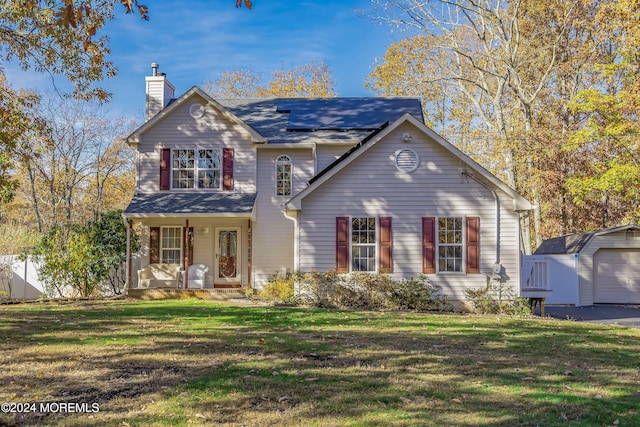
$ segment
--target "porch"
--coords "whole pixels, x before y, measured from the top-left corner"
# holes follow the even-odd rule
[[[175,292],[185,290],[204,291],[207,298],[206,291],[222,289],[238,289],[244,286],[251,286],[252,240],[252,227],[255,220],[255,194],[169,193],[136,196],[123,215],[128,227],[128,289],[134,293]],[[133,251],[134,227],[140,238],[139,246],[140,264],[134,267],[131,258]],[[159,277],[158,270],[168,270],[168,277]]]

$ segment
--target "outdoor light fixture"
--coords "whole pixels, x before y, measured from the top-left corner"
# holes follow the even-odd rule
[[[633,240],[635,237],[635,229],[633,228],[628,228],[626,231],[625,236],[626,240]]]
[[[402,138],[403,142],[410,142],[412,139],[412,135],[409,133],[403,133],[403,134]]]

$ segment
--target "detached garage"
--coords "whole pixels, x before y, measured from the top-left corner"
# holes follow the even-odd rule
[[[636,225],[625,226],[557,237],[544,241],[536,251],[534,255],[544,255],[552,264],[555,257],[561,257],[572,254],[576,257],[576,271],[578,291],[578,300],[576,305],[591,305],[601,303],[628,304],[640,304],[640,227]],[[558,281],[553,277],[549,277],[551,288],[555,290],[561,290],[568,285],[566,280]]]

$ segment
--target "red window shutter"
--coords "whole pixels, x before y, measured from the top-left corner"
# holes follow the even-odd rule
[[[183,226],[183,254],[188,254],[188,265],[193,265],[193,238],[194,234],[193,231],[193,227],[189,227],[188,234],[185,233],[185,229]],[[191,237],[190,239],[187,239],[187,235]]]
[[[233,190],[234,185],[233,174],[234,148],[223,148],[223,163],[222,167],[223,177],[223,190],[229,191]]]
[[[171,164],[171,149],[161,149],[160,170],[160,190],[170,190]]]
[[[392,217],[379,217],[379,229],[380,227],[379,236],[379,269],[380,273],[391,273],[393,268],[392,251]]]
[[[341,273],[349,273],[349,217],[336,217],[336,272]]]
[[[149,243],[150,263],[160,263],[160,244],[159,246],[160,238],[160,227],[150,227]]]
[[[479,217],[466,217],[466,273],[480,273],[479,264]]]
[[[423,267],[422,272],[427,274],[436,272],[436,247],[435,224],[435,217],[422,217],[422,237],[423,259]]]

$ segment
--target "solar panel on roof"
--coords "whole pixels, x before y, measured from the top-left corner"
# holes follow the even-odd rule
[[[276,107],[276,112],[289,113],[289,120],[287,126],[287,131],[328,130],[373,130],[378,128],[387,121],[393,121],[403,114],[408,112],[419,118],[422,117],[420,102],[416,99],[400,98],[393,99],[385,98],[328,98],[326,99],[291,99],[279,101]]]

